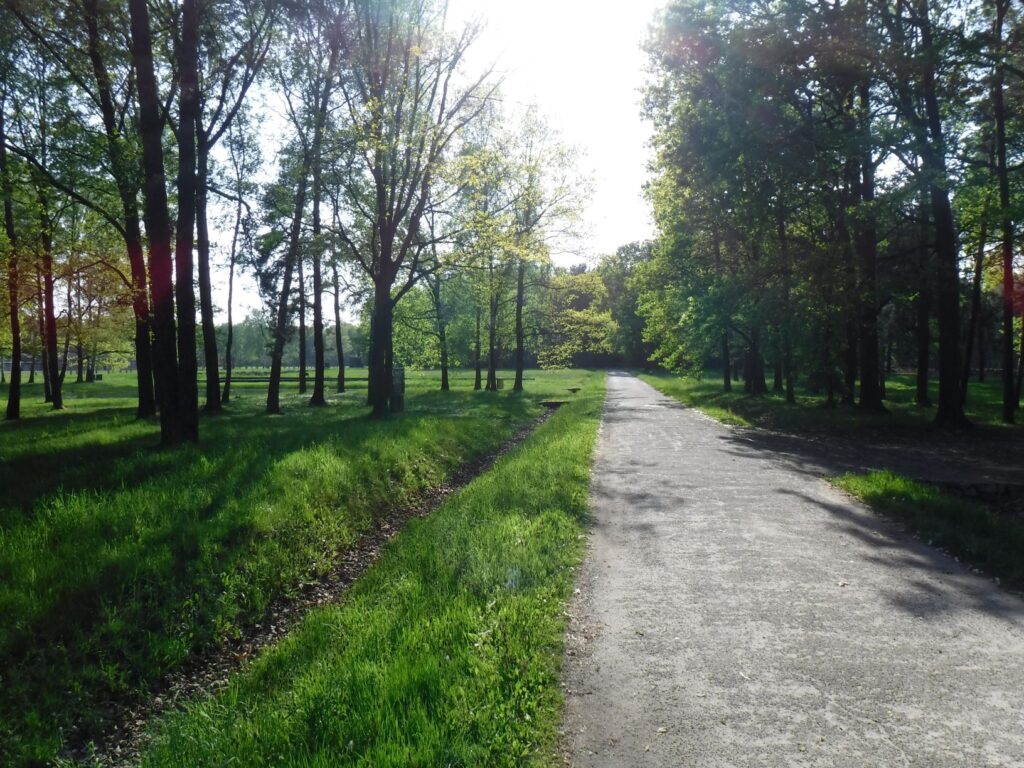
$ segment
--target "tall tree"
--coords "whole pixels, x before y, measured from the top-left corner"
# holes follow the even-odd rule
[[[356,0],[349,38],[346,75],[341,82],[341,93],[355,141],[355,163],[346,183],[352,218],[341,234],[351,256],[372,282],[374,289],[368,396],[376,418],[390,412],[393,348],[393,315],[395,303],[415,284],[427,239],[421,234],[421,223],[430,198],[432,187],[450,144],[486,106],[493,88],[487,84],[490,72],[466,81],[459,69],[479,30],[471,26],[452,36],[443,29],[444,8],[430,0]]]
[[[16,420],[20,418],[22,341],[20,324],[19,279],[19,246],[14,217],[12,172],[7,155],[6,114],[8,102],[8,63],[14,59],[6,55],[0,73],[0,186],[3,199],[4,221],[4,230],[7,240],[7,282],[10,317],[11,341],[11,372],[6,409],[6,420]]]
[[[189,438],[180,410],[181,406],[175,337],[174,299],[172,281],[171,227],[163,162],[163,129],[162,106],[157,88],[149,12],[146,0],[128,0],[133,65],[136,75],[139,110],[139,128],[143,152],[142,163],[144,178],[144,217],[149,244],[148,267],[152,308],[153,356],[157,398],[160,406],[161,439],[164,444],[180,443]]]
[[[222,1],[217,3],[205,2],[198,6],[197,79],[197,100],[195,132],[196,160],[196,251],[206,384],[204,409],[213,413],[221,408],[219,366],[211,278],[208,200],[210,191],[215,190],[209,161],[214,148],[230,129],[243,108],[250,90],[262,70],[270,49],[281,5],[277,0]],[[233,243],[237,243],[237,226]],[[231,389],[225,384],[225,393]]]

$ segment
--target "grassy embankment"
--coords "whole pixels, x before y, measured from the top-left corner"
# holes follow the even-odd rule
[[[61,731],[75,721],[101,728],[104,700],[138,693],[197,649],[216,645],[262,615],[270,601],[328,569],[336,553],[351,545],[384,506],[409,502],[473,456],[491,450],[543,409],[538,402],[581,382],[594,389],[598,380],[580,372],[534,374],[525,396],[472,392],[467,377],[456,379],[453,393],[434,392],[436,375],[408,375],[407,413],[382,423],[366,420],[365,387],[336,397],[328,409],[309,409],[299,395],[288,396],[283,417],[262,414],[265,385],[239,385],[227,413],[201,421],[201,445],[156,451],[157,425],[134,419],[132,377],[114,374],[99,384],[66,385],[67,410],[52,414],[39,401],[39,386],[26,387],[23,422],[0,424],[0,685],[0,764],[46,762],[60,749]]]
[[[850,474],[833,479],[837,486],[867,503],[872,509],[902,522],[922,540],[935,545],[995,577],[1012,589],[1024,592],[1024,521],[1018,517],[1000,514],[977,502],[948,495],[931,485],[918,482],[888,471],[879,471],[866,474]]]
[[[583,391],[524,443],[425,519],[415,520],[389,544],[378,563],[356,583],[342,603],[313,611],[294,633],[236,677],[227,691],[165,720],[142,764],[149,766],[241,765],[310,766],[512,766],[531,760],[554,763],[557,727],[561,712],[558,676],[564,626],[564,607],[573,586],[572,569],[581,559],[591,453],[600,417],[602,379],[590,375]]]
[[[837,477],[832,482],[870,505],[875,511],[901,521],[921,539],[931,542],[1018,590],[1024,590],[1024,519],[999,513],[980,503],[950,495],[931,485],[887,471]],[[850,407],[823,409],[821,396],[798,390],[797,404],[787,404],[781,395],[770,394],[756,399],[743,393],[741,383],[730,393],[723,393],[720,376],[709,375],[701,380],[667,374],[644,374],[640,377],[664,393],[724,423],[792,432],[825,431],[841,439],[883,430],[922,435],[927,433],[935,409],[915,406],[913,376],[897,376],[887,381],[887,414],[867,414]],[[970,438],[1020,440],[1020,428],[1001,424],[1001,382],[970,382],[967,415],[980,428]],[[937,400],[937,385],[933,382],[932,401]]]
[[[693,407],[726,424],[794,432],[809,431],[826,431],[837,434],[848,434],[879,429],[917,431],[929,426],[935,415],[935,407],[919,407],[914,403],[915,385],[913,376],[900,374],[892,377],[886,383],[886,406],[888,413],[865,413],[850,407],[824,408],[825,397],[820,393],[811,393],[801,386],[796,387],[796,404],[787,404],[783,395],[772,393],[759,397],[752,397],[744,393],[742,382],[733,382],[733,392],[723,392],[720,372],[709,372],[701,378],[666,373],[640,374],[641,378],[665,394]],[[1001,383],[996,380],[978,382],[972,379],[968,389],[967,417],[977,425],[1001,427]],[[938,399],[937,381],[932,380],[930,397],[933,403]]]

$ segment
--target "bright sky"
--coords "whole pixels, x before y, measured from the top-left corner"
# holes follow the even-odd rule
[[[640,89],[644,82],[645,55],[640,48],[656,11],[664,5],[664,0],[633,0],[629,2],[595,2],[591,0],[450,0],[449,17],[451,24],[478,17],[486,26],[477,54],[485,64],[495,60],[504,78],[503,92],[506,99],[526,105],[536,104],[551,126],[561,134],[562,141],[583,151],[580,170],[592,178],[595,190],[585,215],[585,240],[580,246],[583,254],[593,257],[616,250],[619,245],[653,236],[649,207],[641,195],[646,175],[648,127],[640,118]],[[567,254],[558,259],[564,263],[580,259]]]

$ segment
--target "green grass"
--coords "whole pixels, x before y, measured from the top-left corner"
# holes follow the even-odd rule
[[[597,376],[585,378],[586,388],[527,441],[425,519],[412,521],[340,604],[315,610],[291,635],[235,678],[227,691],[166,719],[143,761],[144,766],[251,765],[298,766],[514,766],[532,759],[553,760],[561,705],[558,683],[566,602],[573,584],[572,568],[581,560],[591,454],[600,418],[602,387]]]
[[[743,393],[743,382],[733,382],[733,392],[723,392],[720,373],[710,372],[700,378],[667,373],[640,373],[640,377],[663,393],[693,407],[726,424],[791,432],[823,431],[842,434],[882,429],[914,431],[929,427],[935,415],[935,407],[919,407],[914,403],[915,381],[912,375],[895,375],[886,382],[887,399],[885,403],[888,413],[866,413],[851,407],[826,408],[824,396],[796,386],[796,404],[787,404],[783,395],[771,393],[760,397],[753,397]],[[968,395],[967,416],[976,425],[992,428],[992,434],[1018,432],[1020,428],[1001,424],[1001,383],[995,380],[979,382],[972,379]],[[931,402],[937,402],[937,382],[931,381]]]
[[[848,474],[832,480],[836,485],[865,502],[878,512],[901,520],[920,538],[943,549],[1000,580],[1011,589],[1024,592],[1024,520],[1010,515],[1000,515],[981,504],[946,494],[933,486],[915,481],[888,471],[878,471],[865,474]]]
[[[580,372],[536,373],[525,396],[470,391],[471,381],[457,381],[454,392],[434,392],[436,375],[409,373],[406,414],[383,422],[366,420],[365,387],[337,397],[328,409],[310,409],[296,393],[284,398],[285,416],[262,414],[265,385],[239,385],[227,414],[203,419],[201,445],[159,451],[156,423],[135,421],[131,375],[110,375],[103,383],[66,386],[67,410],[54,414],[39,402],[39,384],[25,389],[24,421],[0,424],[0,665],[0,764],[37,764],[51,759],[61,746],[61,729],[80,719],[90,728],[101,728],[104,700],[137,693],[182,662],[191,651],[217,644],[263,614],[269,602],[329,568],[335,553],[352,544],[384,504],[403,504],[439,482],[465,461],[495,447],[541,410],[539,402],[585,381],[591,389],[597,381]]]

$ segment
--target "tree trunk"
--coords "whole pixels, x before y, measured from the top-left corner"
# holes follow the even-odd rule
[[[322,259],[320,238],[321,232],[320,208],[321,204],[321,182],[319,148],[314,148],[312,230],[313,246],[312,250],[313,286],[314,383],[309,405],[318,406],[325,405],[325,352],[322,298]]]
[[[927,202],[922,195],[920,214],[921,220],[918,249],[918,294],[915,302],[916,319],[917,362],[915,402],[919,407],[931,406],[929,390],[930,356],[931,341],[930,328],[931,306],[929,277],[931,273],[929,238],[930,231]]]
[[[981,216],[979,236],[975,260],[972,287],[970,313],[968,319],[968,328],[965,336],[964,365],[961,381],[961,401],[964,406],[967,402],[969,381],[975,336],[978,332],[978,326],[981,307],[985,249],[987,237],[989,202],[986,195]]]
[[[955,224],[948,191],[949,176],[946,168],[945,141],[936,83],[933,41],[929,18],[928,0],[918,0],[918,21],[922,45],[927,54],[922,60],[921,72],[927,127],[930,140],[922,143],[922,161],[924,174],[928,181],[936,234],[937,268],[937,302],[939,326],[939,400],[935,421],[937,425],[959,427],[966,423],[960,389],[961,366],[958,253]]]
[[[299,381],[298,390],[299,394],[305,394],[307,390],[306,328],[305,318],[306,300],[304,277],[304,259],[301,250],[296,256],[297,283],[296,283],[299,324],[298,331],[298,349]]]
[[[371,402],[373,418],[384,418],[390,414],[391,377],[391,355],[390,351],[393,314],[393,306],[388,282],[381,277],[375,284],[370,368],[372,381]]]
[[[36,285],[37,328],[39,343],[39,357],[42,363],[40,370],[42,375],[44,395],[44,403],[52,403],[51,391],[48,371],[46,347],[45,341],[46,337],[46,324],[44,304],[42,275],[41,266],[37,263],[35,271]]]
[[[44,357],[46,376],[50,390],[50,401],[54,410],[63,410],[63,404],[60,369],[58,362],[58,346],[54,288],[52,235],[49,228],[50,222],[45,203],[41,201],[42,253],[44,332]]]
[[[497,339],[498,299],[496,292],[492,290],[489,303],[488,344],[488,363],[486,385],[485,390],[490,391],[497,391]]]
[[[1006,113],[1004,100],[1005,64],[1001,58],[1003,46],[1003,27],[1005,15],[1009,8],[1009,0],[996,0],[996,15],[994,35],[998,63],[996,67],[992,98],[996,132],[996,148],[1001,216],[1002,272],[1002,378],[1003,382],[1002,421],[1013,424],[1016,410],[1016,394],[1014,386],[1014,283],[1013,258],[1014,225],[1010,203],[1009,179],[1007,166]]]
[[[985,332],[984,323],[978,326],[978,337],[977,341],[978,349],[978,358],[977,380],[982,383],[985,381],[986,364],[985,355]],[[1011,377],[1013,372],[1011,367]]]
[[[844,256],[844,300],[846,304],[845,343],[845,352],[843,360],[843,388],[841,399],[842,405],[853,405],[855,401],[856,387],[858,372],[858,307],[859,303],[856,288],[857,279],[853,242],[847,222],[848,209],[856,196],[855,191],[859,186],[859,180],[855,162],[848,158],[844,168],[836,215],[836,236],[837,242]],[[848,131],[853,132],[856,126],[849,115],[845,122]],[[847,104],[848,113],[852,113],[852,101]]]
[[[308,158],[306,157],[301,171],[296,192],[293,219],[289,237],[289,243],[285,258],[284,270],[276,320],[272,353],[270,380],[268,386],[267,413],[280,413],[280,390],[283,354],[287,336],[292,277],[299,250],[302,220],[307,189]]]
[[[745,390],[748,394],[759,396],[767,393],[767,386],[765,378],[764,363],[760,348],[760,329],[755,329],[751,334],[751,339],[745,361],[745,371],[744,375],[745,385]]]
[[[156,86],[147,0],[128,0],[133,64],[135,70],[139,105],[139,128],[142,140],[146,231],[149,239],[149,274],[152,299],[153,366],[156,394],[160,407],[161,439],[164,444],[180,443],[183,437],[179,415],[174,308],[172,290],[172,265],[170,239],[170,226],[163,161],[161,104]]]
[[[196,125],[199,115],[198,72],[198,0],[181,0],[182,33],[177,58],[179,87],[178,164],[177,184],[178,196],[178,211],[176,227],[175,270],[175,293],[177,314],[179,418],[182,438],[189,441],[198,441],[198,401],[195,302],[193,255],[197,192],[196,165]]]
[[[525,301],[525,277],[526,265],[525,260],[519,259],[517,274],[517,286],[515,320],[515,335],[516,341],[515,364],[515,380],[512,391],[519,392],[523,390],[525,343],[525,334],[523,322],[523,313]]]
[[[22,345],[20,321],[19,284],[19,249],[13,211],[13,185],[10,175],[6,146],[5,102],[0,99],[0,182],[2,186],[5,231],[10,249],[10,254],[7,277],[12,345],[11,352],[11,372],[6,409],[6,420],[18,420],[20,416],[21,392],[21,367]]]
[[[848,319],[846,325],[846,341],[844,375],[844,388],[841,401],[843,405],[853,405],[855,401],[855,396],[858,371],[858,325],[852,314]]]
[[[723,362],[723,391],[728,392],[732,392],[732,377],[729,338],[728,331],[722,334],[721,349],[721,354]]]
[[[332,262],[333,282],[334,287],[333,296],[333,305],[335,325],[335,339],[339,370],[337,379],[336,390],[339,393],[345,393],[345,365],[340,308],[340,284],[337,267],[337,263]]]
[[[860,222],[857,228],[856,244],[860,265],[860,294],[859,298],[860,320],[860,383],[859,404],[861,408],[869,410],[884,410],[880,391],[877,278],[877,229],[873,207],[875,196],[875,167],[871,149],[872,141],[870,122],[870,85],[864,82],[859,88],[859,99],[861,130],[859,204],[861,208],[867,208],[867,213],[859,217]]]
[[[448,365],[449,361],[447,330],[447,323],[442,302],[441,287],[442,280],[440,274],[435,274],[427,279],[430,285],[436,320],[436,324],[439,346],[441,374],[440,390],[446,392],[450,390]]]
[[[1022,396],[1022,389],[1024,389],[1024,318],[1022,318],[1017,372],[1016,381],[1016,408],[1019,409]]]
[[[781,360],[776,360],[773,367],[773,394],[780,394],[784,392],[783,377],[783,366]]]
[[[237,255],[237,249],[238,239],[241,227],[242,211],[242,191],[240,182],[237,189],[238,198],[229,260],[228,288],[227,303],[227,324],[225,346],[225,375],[223,391],[221,399],[222,404],[229,402],[230,396],[232,372],[233,330],[233,288]]]
[[[137,199],[139,188],[133,180],[136,174],[125,158],[122,137],[118,127],[109,74],[102,53],[98,23],[100,14],[97,0],[85,0],[82,7],[88,39],[88,50],[95,80],[106,139],[107,154],[118,191],[124,217],[124,240],[130,267],[133,292],[132,305],[135,322],[135,347],[139,418],[148,418],[156,415],[156,402],[150,332],[150,310],[146,279],[146,272]]]
[[[482,387],[482,358],[481,335],[482,308],[478,302],[476,306],[475,329],[475,346],[474,363],[475,367],[474,390],[480,390]]]
[[[330,59],[322,89],[318,96],[317,111],[315,117],[312,147],[313,196],[312,227],[313,247],[312,251],[313,281],[314,382],[313,393],[310,400],[311,405],[325,405],[325,348],[322,297],[323,288],[322,267],[321,218],[322,174],[322,143],[336,66],[340,52],[340,45],[332,44]]]
[[[210,246],[207,214],[209,174],[208,161],[210,147],[206,134],[201,125],[201,115],[197,114],[196,126],[197,166],[195,213],[196,220],[198,277],[199,281],[200,309],[204,362],[206,370],[205,401],[204,410],[208,412],[219,412],[221,408],[221,391],[219,373],[219,364],[214,314],[210,268]]]

